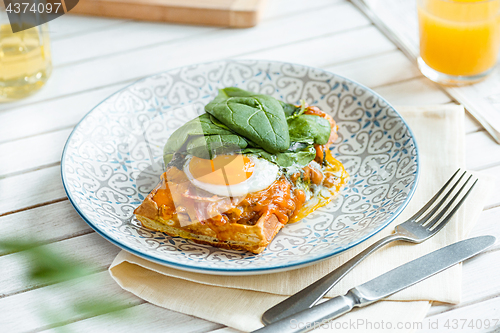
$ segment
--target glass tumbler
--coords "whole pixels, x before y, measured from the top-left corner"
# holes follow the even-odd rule
[[[6,102],[25,97],[40,89],[45,83],[50,75],[52,70],[50,46],[49,34],[47,24],[43,24],[20,32],[13,33],[2,1],[0,9],[0,102]]]
[[[446,85],[461,85],[475,83],[491,73],[496,63],[500,46],[500,0],[417,0],[420,40],[420,55],[418,62],[421,72],[431,80]]]

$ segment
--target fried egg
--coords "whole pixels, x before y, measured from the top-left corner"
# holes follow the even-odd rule
[[[273,183],[277,178],[279,171],[278,166],[264,159],[251,155],[233,154],[235,155],[219,155],[211,160],[199,158],[195,156],[188,156],[184,165],[183,170],[187,177],[196,187],[219,196],[232,197],[242,196],[265,189]]]

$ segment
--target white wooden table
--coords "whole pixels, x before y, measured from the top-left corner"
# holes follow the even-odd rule
[[[76,315],[65,318],[62,324],[78,332],[225,332],[234,331],[221,325],[154,306],[124,291],[109,277],[107,269],[119,249],[94,232],[78,215],[69,202],[62,187],[60,175],[60,161],[63,145],[74,126],[91,108],[115,91],[142,77],[184,65],[226,58],[247,58],[289,61],[326,69],[353,79],[372,88],[396,105],[444,104],[453,102],[440,88],[424,78],[413,64],[349,2],[340,0],[270,0],[264,18],[257,27],[243,30],[139,22],[66,15],[50,23],[54,71],[45,88],[31,97],[12,103],[0,104],[0,237],[26,237],[33,235],[43,239],[49,247],[69,258],[84,258],[99,269],[94,273],[103,281],[97,288],[104,295],[123,295],[135,319],[124,321],[108,315],[87,318]],[[70,288],[62,288],[58,284],[43,286],[31,284],[25,277],[28,264],[20,253],[0,254],[0,323],[8,319],[10,327],[0,325],[1,332],[45,331],[49,326],[33,309],[42,302],[56,308],[75,297],[86,297],[75,292],[80,281],[65,282]],[[498,246],[463,264],[463,298],[459,305],[433,305],[422,327],[427,328],[429,321],[468,318],[500,318],[500,251]],[[467,116],[466,126],[467,168],[495,175],[500,174],[500,148],[474,120]],[[496,188],[471,235],[491,234],[500,237],[500,191]]]

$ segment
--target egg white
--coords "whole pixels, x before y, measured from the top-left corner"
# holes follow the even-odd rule
[[[247,194],[263,190],[272,184],[277,178],[279,170],[278,166],[264,159],[251,155],[245,155],[254,163],[254,167],[252,175],[244,181],[233,185],[217,185],[205,183],[198,180],[193,177],[189,169],[189,166],[192,156],[188,156],[184,165],[183,170],[190,181],[197,187],[213,194],[226,197],[232,197],[243,196]]]

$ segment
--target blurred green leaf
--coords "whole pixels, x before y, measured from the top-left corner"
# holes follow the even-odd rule
[[[55,283],[64,281],[90,274],[92,271],[85,265],[63,258],[59,255],[54,253],[45,247],[40,245],[40,242],[16,240],[0,240],[0,249],[12,252],[18,252],[26,257],[32,263],[28,271],[28,277],[38,283]]]
[[[27,259],[30,264],[27,273],[27,278],[33,285],[42,284],[52,284],[87,276],[94,278],[91,274],[98,270],[80,260],[76,261],[65,258],[51,250],[40,241],[12,239],[4,240],[0,240],[0,250],[7,253],[17,253]],[[67,304],[67,309],[73,309],[76,314],[81,318],[87,318],[108,313],[115,315],[121,315],[120,310],[130,307],[127,303],[112,298],[102,299],[97,297],[82,301],[75,300]],[[55,328],[60,331],[69,332],[68,328],[63,326],[73,319],[71,318],[65,318],[63,314],[52,310],[44,305],[40,308],[42,316],[47,323],[48,327]],[[94,281],[96,283],[80,285],[80,288],[89,294],[96,293],[91,287],[97,285],[100,281]]]
[[[95,299],[74,304],[74,308],[77,312],[85,315],[90,317],[92,316],[96,316],[109,313],[109,314],[113,314],[118,315],[118,311],[128,308],[128,307],[125,303],[114,300],[107,300],[95,298]]]

